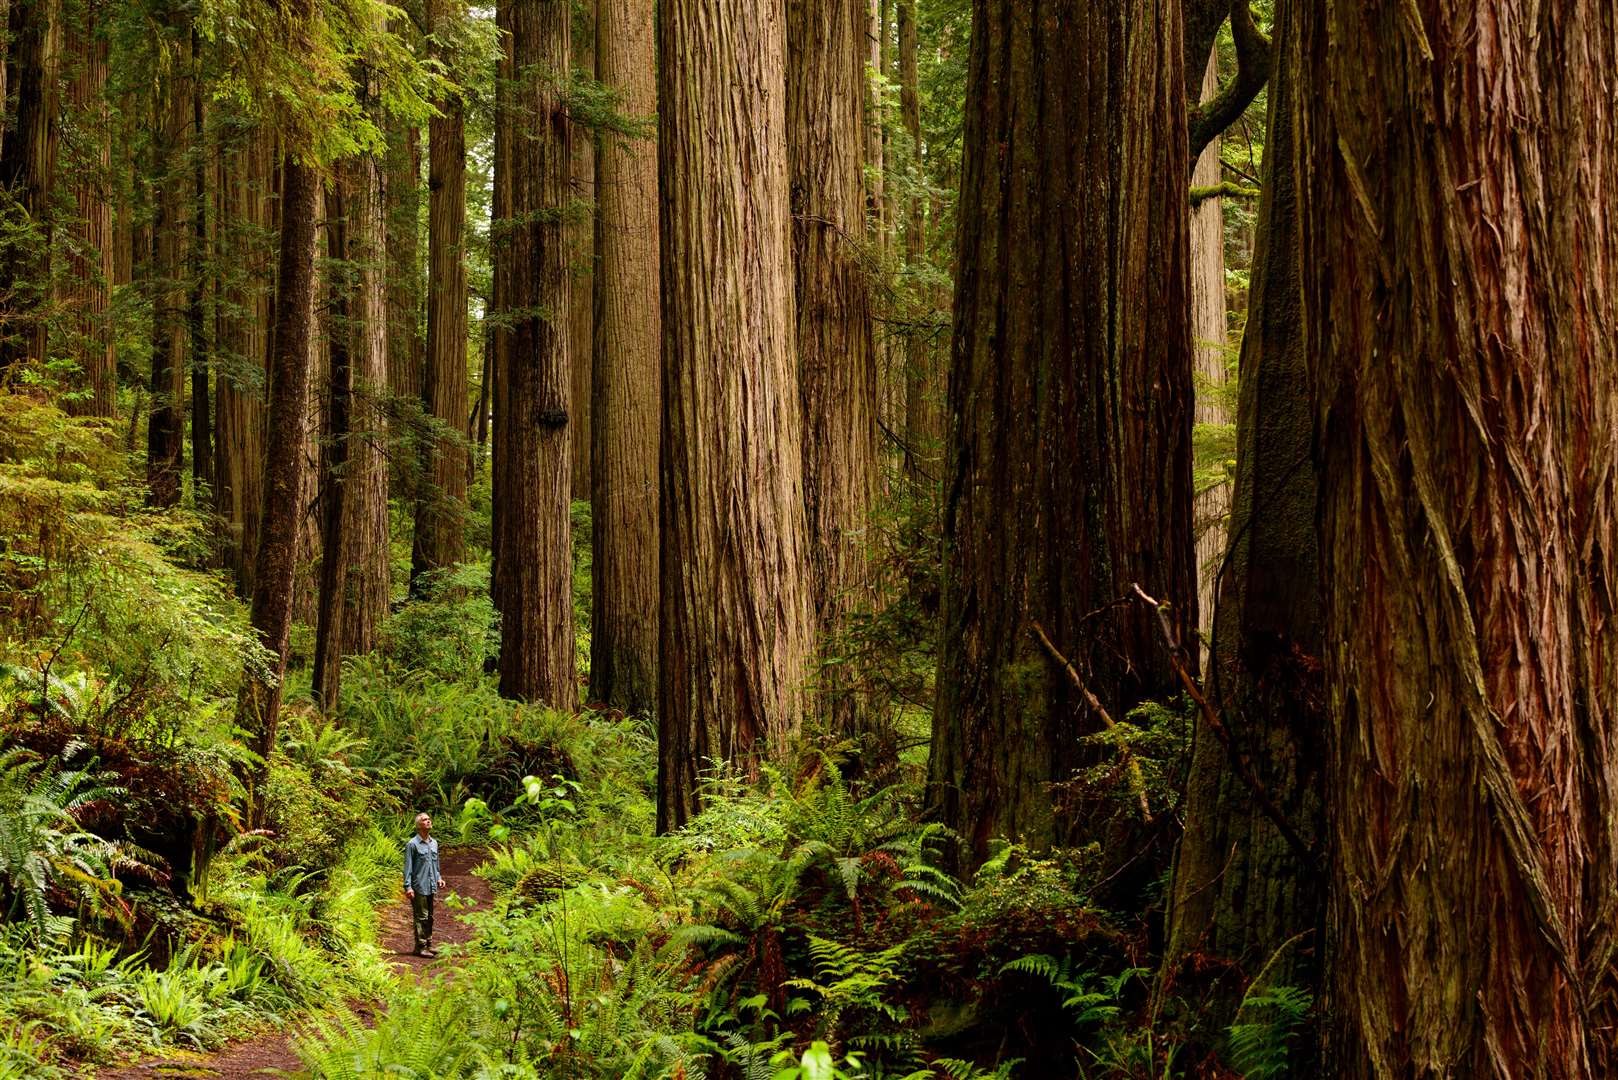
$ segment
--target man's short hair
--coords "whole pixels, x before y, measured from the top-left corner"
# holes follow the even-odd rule
[[[418,824],[423,819],[430,819],[430,815],[426,812],[422,812],[417,814],[414,820]]]

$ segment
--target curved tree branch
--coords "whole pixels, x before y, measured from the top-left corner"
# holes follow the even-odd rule
[[[1230,15],[1238,66],[1236,74],[1207,105],[1195,105],[1188,112],[1190,159],[1193,166],[1205,147],[1239,118],[1268,80],[1271,63],[1270,41],[1258,28],[1254,21],[1248,0],[1231,0]]]

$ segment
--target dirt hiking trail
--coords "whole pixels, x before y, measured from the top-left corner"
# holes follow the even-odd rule
[[[227,1045],[212,1053],[173,1052],[132,1065],[85,1067],[80,1076],[104,1080],[258,1080],[300,1068],[300,1062],[290,1043],[300,1033],[296,1026]],[[493,898],[487,883],[470,872],[486,857],[481,850],[446,850],[441,868],[445,884],[436,904],[434,947],[465,943],[473,938],[473,930],[445,900],[449,896],[475,901],[466,911],[487,911]],[[413,939],[409,904],[401,897],[382,908],[381,947],[397,970],[409,972],[415,980],[446,976],[463,958],[441,955],[437,960],[412,955]],[[371,1025],[378,1008],[377,1003],[363,1002],[352,1005],[355,1015]]]

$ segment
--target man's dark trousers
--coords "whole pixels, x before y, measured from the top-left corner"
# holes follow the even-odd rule
[[[430,947],[433,932],[434,918],[434,896],[430,893],[417,892],[412,899],[412,907],[414,930],[415,948],[418,952]]]

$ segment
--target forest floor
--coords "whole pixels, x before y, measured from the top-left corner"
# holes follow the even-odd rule
[[[236,1042],[214,1052],[164,1055],[137,1064],[104,1068],[86,1073],[100,1080],[257,1080],[297,1070],[301,1062],[291,1043],[300,1033],[295,1026]],[[487,882],[471,872],[485,857],[481,850],[451,850],[444,853],[442,870],[446,887],[436,901],[434,949],[469,942],[475,934],[471,925],[460,917],[462,912],[486,910],[493,898]],[[463,957],[459,950],[451,949],[434,960],[414,955],[410,907],[402,898],[382,908],[381,945],[396,970],[417,980],[450,976]],[[351,1002],[353,1013],[369,1026],[375,1024],[378,1002]],[[444,902],[453,895],[462,907]]]

